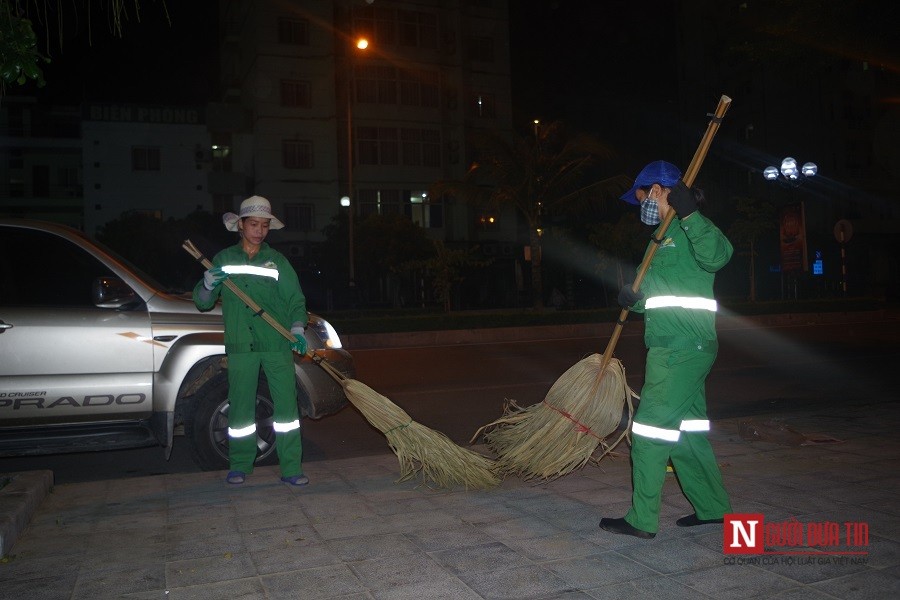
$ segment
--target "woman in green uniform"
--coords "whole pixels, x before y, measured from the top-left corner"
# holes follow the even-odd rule
[[[722,232],[697,210],[702,194],[686,187],[676,166],[663,161],[655,161],[644,168],[637,177],[634,186],[621,198],[632,204],[640,204],[642,222],[655,226],[673,210],[677,213],[661,240],[657,229],[651,242],[659,245],[637,293],[632,292],[631,285],[624,286],[619,295],[619,304],[644,314],[647,353],[645,380],[632,428],[633,495],[631,508],[624,518],[602,518],[599,527],[614,533],[652,539],[658,530],[661,498],[667,466],[671,462],[682,490],[696,512],[675,522],[682,527],[722,522],[731,507],[713,451],[705,435],[710,428],[706,412],[705,383],[718,351],[715,323],[717,303],[713,296],[714,274],[730,261],[734,249]]]
[[[230,470],[225,481],[231,484],[242,484],[253,469],[257,451],[257,441],[255,416],[257,391],[260,368],[265,373],[274,404],[274,429],[282,482],[292,485],[306,485],[310,480],[301,472],[302,445],[292,349],[304,355],[307,349],[304,333],[308,318],[305,298],[295,271],[284,256],[264,241],[270,229],[281,229],[285,225],[272,215],[269,201],[258,195],[242,201],[239,214],[227,213],[223,218],[226,229],[240,233],[240,242],[219,252],[212,260],[213,267],[206,271],[193,290],[194,301],[199,310],[210,310],[221,296],[224,321],[225,348],[228,359],[229,408],[228,421]],[[226,278],[230,279],[265,311],[295,336],[295,342],[290,343],[257,313],[245,305],[232,291],[221,285]]]

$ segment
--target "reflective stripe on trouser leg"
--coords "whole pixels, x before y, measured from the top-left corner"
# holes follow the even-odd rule
[[[720,470],[711,446],[704,432],[683,433],[679,443],[672,448],[671,459],[678,481],[685,495],[692,505],[699,519],[708,520],[721,518],[724,514],[732,512],[731,504],[724,486]]]
[[[703,391],[705,380],[715,358],[715,354],[685,350],[675,350],[651,347],[647,353],[645,382],[634,421],[646,427],[645,432],[633,428],[632,445],[633,492],[632,506],[625,518],[631,525],[644,531],[655,532],[659,529],[659,513],[667,463],[674,448],[683,443],[686,433],[680,430],[681,422],[705,419],[705,398]],[[643,434],[655,432],[669,433],[668,440],[666,435],[650,436]]]
[[[229,413],[228,417],[229,427],[233,429],[245,428],[251,424],[255,424],[256,402],[260,362],[258,353],[247,352],[228,354]],[[229,437],[229,458],[230,470],[252,473],[257,453],[257,437],[255,433],[239,437]]]
[[[293,353],[286,349],[286,351],[261,353],[262,366],[266,376],[274,407],[274,414],[276,449],[281,473],[283,477],[290,477],[302,473],[302,443],[293,357]]]

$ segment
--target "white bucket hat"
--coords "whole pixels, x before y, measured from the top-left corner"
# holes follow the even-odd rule
[[[259,196],[253,196],[244,200],[240,206],[240,214],[231,213],[231,212],[223,214],[223,221],[227,230],[232,231],[238,231],[238,222],[241,218],[248,217],[257,217],[270,219],[270,229],[280,229],[284,227],[284,223],[272,215],[270,202],[266,198]]]

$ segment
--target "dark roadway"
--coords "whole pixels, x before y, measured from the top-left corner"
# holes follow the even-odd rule
[[[900,366],[900,320],[863,323],[838,323],[759,328],[750,324],[720,331],[720,353],[707,387],[710,418],[719,418],[777,414],[789,418],[790,411],[814,409],[825,415],[831,406],[851,404],[864,410],[867,404],[893,401],[897,395],[890,375]],[[558,340],[362,350],[352,351],[357,365],[357,378],[406,410],[417,422],[443,432],[459,444],[467,444],[476,430],[500,416],[506,398],[525,405],[540,401],[553,382],[578,360],[591,353],[603,351],[609,339],[579,338]],[[57,483],[196,471],[180,438],[176,438],[173,456],[167,463],[160,448],[22,458],[0,458],[0,472],[52,469]],[[317,421],[304,420],[304,461],[336,459],[391,452],[383,435],[370,426],[356,410],[349,407],[337,414]],[[638,394],[643,380],[644,354],[640,327],[627,323],[614,355],[623,362],[629,384]]]

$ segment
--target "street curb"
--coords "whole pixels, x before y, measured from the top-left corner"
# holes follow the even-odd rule
[[[575,338],[608,338],[616,327],[614,322],[567,324],[519,327],[487,328],[367,334],[344,334],[340,336],[344,347],[351,353],[356,350],[428,346],[437,346],[530,341]],[[861,322],[885,319],[898,319],[897,311],[880,309],[871,311],[802,313],[790,314],[772,314],[749,316],[732,316],[721,314],[717,317],[717,330],[730,330],[761,326],[769,327]],[[638,317],[626,322],[624,332],[633,335],[643,335],[643,320]]]
[[[0,474],[3,479],[9,479],[9,483],[0,489],[0,558],[4,558],[28,524],[32,516],[51,489],[53,484],[53,473],[49,470],[15,472],[10,474]]]

